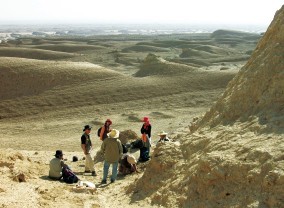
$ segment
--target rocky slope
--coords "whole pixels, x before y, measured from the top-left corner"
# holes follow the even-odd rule
[[[247,63],[233,80],[229,84],[221,99],[217,103],[204,117],[199,124],[200,127],[210,124],[212,126],[222,123],[223,124],[234,122],[239,119],[246,120],[252,116],[258,116],[260,124],[267,125],[266,129],[273,132],[277,129],[284,129],[283,105],[284,101],[284,76],[283,71],[284,61],[284,17],[283,8],[278,12],[276,17],[259,43],[256,49]]]
[[[134,196],[143,192],[152,199],[152,203],[168,207],[284,207],[284,201],[284,168],[283,139],[284,119],[283,115],[284,107],[284,76],[283,72],[284,66],[284,5],[276,14],[274,19],[247,63],[230,83],[223,95],[203,118],[194,120],[190,127],[191,133],[187,130],[175,134],[173,143],[158,144],[153,153],[152,158],[142,178],[137,181],[135,187],[131,186],[128,190]]]

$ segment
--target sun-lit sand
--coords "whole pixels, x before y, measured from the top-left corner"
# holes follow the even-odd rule
[[[1,142],[0,157],[0,207],[213,207],[284,207],[283,122],[284,84],[283,80],[284,40],[284,6],[278,12],[264,36],[234,31],[219,30],[199,37],[195,35],[147,36],[128,36],[129,40],[124,36],[56,37],[35,38],[30,36],[20,38],[16,41],[0,42],[0,138]],[[99,152],[101,142],[96,135],[98,129],[108,117],[113,121],[112,127],[122,131],[121,139],[124,143],[133,141],[140,136],[141,120],[143,116],[149,116],[153,127],[152,134],[151,160],[144,163],[138,163],[139,173],[119,177],[115,183],[105,185],[101,184],[103,164]],[[57,149],[63,149],[65,161],[81,180],[93,182],[96,186],[96,191],[74,191],[74,185],[48,179],[49,162]],[[82,129],[85,124],[93,125],[92,138],[94,148],[95,166],[98,176],[83,175],[84,162],[80,144]],[[158,132],[165,130],[173,142],[157,143]],[[71,162],[74,155],[79,157],[79,162]],[[132,150],[132,155],[139,156],[139,150]]]

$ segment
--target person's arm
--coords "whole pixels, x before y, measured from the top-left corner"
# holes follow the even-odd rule
[[[81,139],[81,147],[85,155],[87,155],[86,146],[86,138],[83,134],[82,136]]]
[[[105,140],[104,140],[101,146],[101,151],[103,155],[105,151]]]
[[[90,140],[90,151],[93,149],[92,144],[91,137]]]
[[[150,139],[151,137],[151,125],[149,125],[148,128],[148,135]]]
[[[144,134],[145,132],[144,125],[142,125],[140,132],[141,130],[141,134]]]
[[[119,153],[119,157],[121,158],[123,154],[123,150],[120,140],[116,140],[118,141]]]
[[[137,164],[133,164],[132,166],[134,170],[134,172],[139,173],[139,172],[136,165]]]
[[[100,132],[100,140],[103,140],[103,136],[105,131],[105,126],[103,126]]]
[[[68,167],[67,164],[66,165],[62,159],[61,161],[60,164],[61,162],[61,167],[64,168],[64,167]]]
[[[86,144],[81,144],[81,146],[85,155],[87,155],[86,146]]]

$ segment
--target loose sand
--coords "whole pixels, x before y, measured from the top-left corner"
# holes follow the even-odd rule
[[[284,207],[284,200],[283,109],[284,98],[283,89],[283,44],[284,40],[283,21],[284,7],[282,7],[247,62],[248,52],[254,49],[259,37],[243,33],[220,30],[199,40],[188,37],[169,39],[162,36],[160,41],[153,38],[134,41],[121,41],[119,36],[110,38],[100,37],[94,42],[92,38],[57,40],[49,38],[36,41],[24,39],[17,46],[32,52],[23,56],[23,51],[12,48],[14,57],[5,57],[5,49],[1,49],[0,73],[0,137],[1,141],[0,158],[0,207],[198,207]],[[96,131],[108,117],[113,121],[112,127],[121,131],[128,130],[123,140],[140,136],[141,118],[146,115],[150,117],[153,128],[152,135],[153,143],[150,161],[138,164],[139,172],[125,177],[119,176],[115,183],[102,186],[100,182],[102,178],[102,160],[97,158],[95,166],[98,174],[96,177],[83,175],[84,167],[83,155],[79,145],[83,126],[88,123],[93,126],[92,138],[94,146],[93,156],[97,155],[101,142],[96,135]],[[62,149],[67,163],[81,179],[93,182],[98,187],[94,194],[88,191],[79,193],[72,190],[74,186],[47,179],[49,161],[54,157],[55,149]],[[172,142],[156,144],[160,130],[168,131]],[[52,60],[41,60],[43,54],[49,54]],[[70,162],[74,154],[79,157],[79,162]],[[7,42],[4,47],[15,47],[14,42]],[[41,56],[32,55],[35,49]],[[133,154],[138,157],[139,152],[134,150]],[[156,50],[155,55],[147,54]]]

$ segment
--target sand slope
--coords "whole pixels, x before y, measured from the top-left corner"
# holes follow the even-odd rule
[[[76,56],[76,54],[72,53],[62,52],[58,52],[46,50],[38,49],[25,48],[13,47],[0,47],[0,56],[3,57],[15,57],[26,58],[44,60],[54,60],[63,59],[72,58]]]
[[[283,46],[284,38],[283,24],[284,6],[277,13],[273,21],[248,62],[228,86],[224,94],[204,117],[200,121],[194,120],[190,128],[193,133],[186,131],[177,133],[173,143],[161,144],[155,149],[153,158],[141,179],[137,181],[136,188],[129,187],[129,192],[142,191],[156,204],[183,207],[284,207],[284,193],[282,188],[284,181],[283,150],[283,105],[284,101],[283,86]]]
[[[34,40],[24,38],[20,41],[9,42],[12,52],[16,57],[6,57],[9,50],[3,51],[3,56],[0,60],[0,137],[1,141],[0,158],[0,206],[5,207],[196,207],[283,207],[283,91],[283,72],[283,46],[283,12],[282,8],[247,63],[235,78],[238,68],[248,57],[247,49],[253,49],[259,37],[244,33],[221,31],[215,32],[212,37],[207,34],[196,37],[184,35],[151,37],[130,37],[129,41],[125,41],[125,36],[119,36],[88,38],[50,38]],[[150,116],[153,127],[153,135],[152,156],[150,161],[137,164],[141,173],[119,178],[116,183],[101,186],[102,164],[98,158],[95,166],[98,173],[97,177],[83,176],[84,164],[83,156],[80,146],[80,138],[83,126],[90,123],[93,127],[92,139],[94,146],[94,156],[99,149],[102,142],[96,136],[96,129],[101,126],[107,117],[113,120],[113,127],[126,132],[133,132],[132,139],[140,136],[141,118],[146,115]],[[90,181],[96,184],[99,189],[94,194],[73,192],[70,185],[52,181],[47,178],[48,164],[56,149],[63,149],[67,162],[81,179]],[[61,51],[75,55],[63,61],[47,60],[37,60],[36,54],[25,56],[25,50],[58,57],[62,55]],[[166,130],[174,142],[156,144],[160,130]],[[77,163],[70,162],[73,155],[80,156]],[[200,116],[211,106],[211,110],[204,116]],[[233,79],[225,93],[221,96],[226,86]],[[133,151],[137,158],[139,152]],[[12,46],[21,47],[20,51]]]
[[[0,59],[0,71],[1,75],[0,80],[1,86],[0,90],[1,100],[9,99],[17,97],[35,95],[39,94],[47,90],[49,90],[57,86],[72,85],[76,85],[93,80],[93,81],[105,78],[116,77],[120,75],[116,72],[105,69],[97,65],[80,62],[67,62],[43,61],[19,58],[12,58],[4,57]]]

